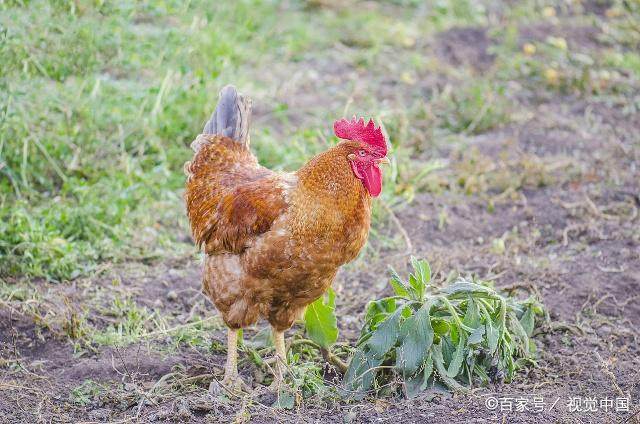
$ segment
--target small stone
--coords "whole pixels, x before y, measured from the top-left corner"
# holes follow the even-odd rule
[[[176,291],[174,290],[172,290],[167,293],[167,299],[171,301],[173,301],[177,300],[178,296]]]

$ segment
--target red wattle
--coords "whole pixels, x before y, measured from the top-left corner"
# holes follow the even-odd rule
[[[363,183],[371,196],[376,197],[381,193],[382,185],[382,173],[378,166],[373,164],[361,170],[364,175]]]

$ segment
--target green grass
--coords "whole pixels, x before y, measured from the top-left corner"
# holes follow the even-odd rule
[[[189,156],[188,145],[215,103],[218,88],[228,80],[242,86],[244,79],[233,76],[239,65],[260,56],[259,52],[283,49],[292,55],[308,43],[295,25],[283,34],[274,34],[275,5],[262,2],[230,3],[213,8],[203,4],[175,2],[149,2],[133,6],[127,2],[104,3],[96,7],[89,2],[76,7],[73,2],[31,2],[29,6],[3,5],[1,21],[3,41],[0,48],[2,100],[0,142],[0,275],[15,276],[19,275],[63,279],[80,275],[98,262],[154,256],[165,249],[175,250],[177,235],[186,232],[179,191],[183,183],[181,165]],[[266,158],[271,164],[287,158],[277,151],[277,159]]]
[[[87,379],[80,385],[72,389],[70,394],[70,398],[72,401],[74,403],[81,406],[85,406],[91,403],[97,397],[104,392],[104,388],[92,380],[91,379]]]
[[[253,146],[261,161],[271,168],[292,170],[334,141],[330,125],[335,118],[356,113],[381,119],[393,145],[394,167],[386,177],[383,201],[392,207],[409,201],[417,191],[426,190],[423,152],[452,135],[462,137],[494,130],[511,122],[514,106],[509,96],[513,80],[545,87],[551,92],[625,95],[628,84],[639,79],[637,44],[637,10],[618,2],[613,8],[625,13],[607,23],[607,38],[625,46],[590,56],[552,39],[537,42],[538,52],[532,56],[522,53],[517,38],[518,26],[547,19],[536,2],[526,2],[507,13],[507,24],[494,24],[486,6],[466,0],[443,0],[432,5],[408,0],[325,7],[303,0],[281,4],[275,1],[171,2],[12,1],[0,3],[0,235],[0,278],[41,278],[58,281],[85,275],[101,263],[192,255],[181,197],[183,183],[182,164],[191,156],[188,146],[214,107],[220,86],[232,82],[256,99],[258,114],[253,130]],[[498,61],[482,76],[463,66],[451,66],[426,50],[424,40],[453,27],[490,25]],[[434,76],[452,81],[440,91],[425,93],[421,80]],[[303,77],[318,84],[287,91],[288,84]],[[385,216],[384,208],[376,209],[376,221]],[[557,71],[558,79],[550,78],[549,69]]]

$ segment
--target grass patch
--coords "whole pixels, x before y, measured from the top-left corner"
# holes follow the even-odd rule
[[[0,83],[0,182],[0,277],[41,277],[55,281],[72,279],[90,272],[99,263],[189,254],[193,248],[183,240],[188,232],[180,195],[183,184],[182,165],[190,156],[188,145],[216,103],[218,88],[231,81],[272,108],[268,122],[255,122],[254,148],[263,164],[278,169],[296,169],[310,156],[327,147],[332,120],[341,113],[334,108],[318,107],[318,125],[300,126],[291,122],[292,112],[284,102],[272,102],[273,84],[262,80],[261,69],[276,63],[310,60],[309,49],[315,48],[314,59],[327,60],[337,43],[348,43],[350,23],[360,21],[368,30],[351,34],[362,38],[342,66],[357,66],[359,51],[374,61],[399,39],[416,39],[418,30],[374,9],[364,14],[354,10],[309,10],[302,1],[283,8],[276,3],[249,0],[217,3],[165,1],[135,4],[124,2],[94,3],[33,1],[26,5],[16,2],[1,4]]]
[[[72,389],[70,393],[70,400],[77,405],[82,406],[86,406],[90,404],[96,400],[106,389],[89,378],[80,385]]]
[[[509,110],[510,104],[505,95],[505,86],[480,79],[476,81],[443,93],[433,101],[434,114],[439,122],[438,126],[452,133],[477,134],[489,131],[509,122]]]

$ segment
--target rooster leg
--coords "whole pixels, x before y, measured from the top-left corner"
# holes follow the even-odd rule
[[[279,331],[272,327],[272,332],[274,340],[275,345],[276,357],[276,361],[274,373],[274,378],[273,382],[270,387],[271,391],[278,392],[283,381],[283,374],[286,367],[287,361],[286,349],[285,344],[284,331]]]
[[[212,394],[220,394],[222,391],[222,386],[227,390],[234,392],[242,389],[246,389],[246,386],[243,381],[239,377],[237,367],[237,363],[238,355],[237,346],[239,330],[229,328],[227,336],[227,360],[226,360],[224,376],[222,381],[218,382],[214,380],[211,384],[209,389]]]
[[[239,330],[234,330],[229,328],[227,336],[227,358],[225,366],[225,371],[223,381],[223,383],[230,383],[234,381],[238,376],[237,363],[238,354],[237,350],[237,346],[238,336]]]

